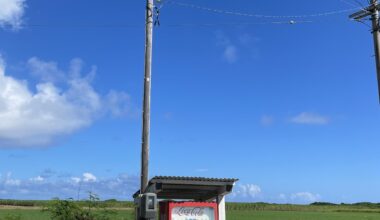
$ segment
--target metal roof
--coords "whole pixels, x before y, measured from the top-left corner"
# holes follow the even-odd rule
[[[156,176],[149,181],[147,191],[148,192],[156,193],[159,199],[181,199],[201,201],[207,201],[212,200],[220,196],[229,194],[232,190],[234,183],[239,179],[227,178],[217,178],[195,177],[173,176]],[[140,192],[138,190],[134,195],[136,198]]]
[[[195,177],[177,176],[156,176],[151,179],[150,182],[158,180],[161,181],[170,181],[174,180],[187,181],[196,181],[213,182],[234,182],[238,181],[238,179],[230,178],[215,178],[199,177]]]

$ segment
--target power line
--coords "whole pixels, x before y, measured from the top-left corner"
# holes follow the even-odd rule
[[[324,16],[329,16],[348,12],[359,9],[365,11],[366,9],[361,7],[357,7],[348,9],[325,12],[317,13],[313,14],[297,15],[269,15],[246,13],[225,10],[206,7],[180,2],[173,0],[161,0],[158,9],[160,9],[165,5],[169,3],[173,5],[190,8],[198,9],[216,13],[254,18],[267,19],[267,21],[253,22],[235,22],[213,23],[193,23],[163,24],[160,26],[165,27],[202,27],[225,26],[253,25],[285,25],[304,24],[313,23],[313,20],[305,20],[306,18],[310,18]],[[21,27],[28,28],[79,28],[86,29],[97,28],[114,29],[137,28],[143,28],[145,24],[122,24],[124,23],[116,24],[90,24],[92,23],[84,24],[67,23],[65,24],[25,24]],[[355,5],[345,0],[341,0],[341,1],[353,6]],[[274,21],[271,19],[277,19]]]
[[[371,26],[363,21],[363,19],[358,20],[354,19],[349,19],[352,21],[358,22],[364,25],[369,28],[371,28]],[[353,7],[357,6],[353,3],[347,0],[339,0],[342,2],[351,6],[355,6]],[[369,12],[361,3],[355,0],[355,2],[361,6],[362,6],[360,10],[364,12]]]
[[[361,6],[360,9],[361,10],[365,12],[368,12],[368,10],[359,2],[355,0],[355,2]],[[354,4],[346,0],[340,0],[340,1],[352,6],[356,7],[357,5]]]
[[[206,26],[204,27],[211,26],[231,26],[250,25],[287,25],[302,24],[311,23],[314,21],[300,20],[291,20],[289,21],[273,21],[253,22],[235,22],[215,23],[195,23],[171,24],[165,25],[163,26],[172,27],[189,27],[194,26],[199,27]]]
[[[80,24],[68,23],[66,24],[24,24],[20,27],[25,28],[143,28],[144,26],[144,24],[94,24]]]
[[[355,7],[356,7],[358,6],[353,3],[347,0],[339,0],[342,2],[348,5]],[[362,9],[365,7],[361,7]],[[361,6],[361,5],[360,4],[360,6]]]
[[[223,26],[229,26],[252,25],[285,25],[304,24],[311,23],[314,21],[306,20],[285,20],[283,21],[273,21],[251,22],[232,22],[210,23],[177,23],[161,24],[160,27],[202,27]],[[83,28],[87,29],[98,28],[114,29],[137,28],[142,28],[145,26],[142,24],[25,24],[21,27],[26,28]]]
[[[211,8],[187,3],[179,2],[172,0],[167,0],[164,2],[174,5],[201,10],[202,10],[215,13],[231,15],[248,17],[263,18],[271,19],[300,18],[305,18],[318,17],[329,16],[350,12],[356,10],[361,9],[361,7],[357,7],[348,9],[339,10],[324,12],[317,13],[313,14],[295,15],[268,15],[260,14],[246,13],[221,9]]]

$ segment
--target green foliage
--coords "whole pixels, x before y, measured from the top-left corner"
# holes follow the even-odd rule
[[[380,205],[376,203],[366,203],[344,204],[339,205],[331,203],[319,202],[317,203],[313,203],[309,205],[304,205],[282,204],[258,203],[226,203],[226,209],[229,211],[293,211],[314,212],[352,212],[375,213],[380,213]]]
[[[52,219],[62,220],[79,219],[78,216],[80,216],[82,211],[81,212],[81,208],[70,199],[71,200],[61,200],[57,198],[58,199],[55,199],[46,207],[42,210],[50,213]]]
[[[335,206],[338,204],[326,202],[313,202],[315,203],[311,203],[310,205],[315,206]]]
[[[21,215],[17,214],[9,214],[5,215],[2,219],[1,217],[0,220],[21,220]]]
[[[112,215],[116,213],[115,212],[106,208],[102,202],[101,204],[99,197],[95,194],[89,191],[89,199],[85,201],[86,206],[81,206],[77,203],[70,199],[66,200],[54,199],[47,207],[42,210],[50,213],[51,219],[58,220],[110,220]]]
[[[375,213],[362,213],[340,212],[331,212],[319,211],[315,212],[307,211],[227,211],[227,219],[230,220],[379,220],[380,218],[379,214]]]
[[[42,207],[47,206],[49,205],[51,201],[41,200],[16,200],[4,199],[0,199],[0,205],[7,206],[31,207]],[[111,200],[99,201],[99,203],[102,203],[105,207],[119,208],[133,208],[134,206],[133,202],[129,201],[120,201],[113,199],[109,199]],[[80,206],[82,206],[82,207],[87,205],[87,201],[72,201],[74,202]]]
[[[24,206],[26,207],[37,206],[38,201],[26,200],[0,200],[0,205],[13,206]]]

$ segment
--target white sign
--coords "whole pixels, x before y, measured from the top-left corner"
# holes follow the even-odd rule
[[[171,218],[173,220],[215,220],[214,212],[214,208],[208,207],[175,207],[172,209]]]

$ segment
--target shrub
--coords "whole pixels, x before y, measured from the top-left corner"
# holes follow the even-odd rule
[[[89,192],[89,199],[85,201],[86,206],[82,207],[77,204],[73,199],[61,200],[57,198],[52,200],[52,202],[46,207],[42,210],[50,213],[51,219],[58,220],[107,220],[111,219],[111,216],[116,213],[112,211],[105,208],[100,201],[99,197],[96,194]]]

